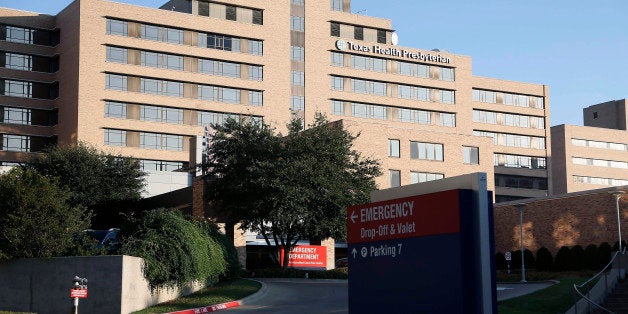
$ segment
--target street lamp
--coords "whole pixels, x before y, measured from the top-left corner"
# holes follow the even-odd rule
[[[519,210],[520,216],[520,232],[521,252],[521,257],[522,277],[521,282],[523,283],[527,282],[525,278],[525,273],[524,252],[524,248],[523,227],[523,210],[526,205],[525,203],[521,203],[513,205]]]
[[[615,197],[616,205],[617,218],[618,230],[618,246],[620,254],[621,254],[622,250],[622,243],[621,228],[620,217],[619,200],[621,196],[626,192],[622,191],[617,190],[619,191],[610,191],[609,193],[613,195]]]

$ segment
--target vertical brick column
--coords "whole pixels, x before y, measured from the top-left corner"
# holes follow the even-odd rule
[[[318,245],[325,246],[326,248],[327,260],[327,264],[326,268],[327,270],[334,269],[335,267],[335,240],[332,238],[328,238],[322,241],[318,240],[310,240],[310,245]]]

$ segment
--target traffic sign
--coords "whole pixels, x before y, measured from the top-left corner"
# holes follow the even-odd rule
[[[87,298],[88,292],[88,290],[86,289],[71,289],[70,298]]]
[[[504,253],[506,262],[507,261],[511,261],[511,252],[509,251]]]

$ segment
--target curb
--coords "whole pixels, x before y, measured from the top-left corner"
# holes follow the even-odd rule
[[[199,308],[190,309],[167,313],[168,314],[193,314],[210,313],[218,311],[232,308],[247,304],[257,300],[261,298],[266,295],[267,291],[266,284],[260,281],[252,279],[248,279],[254,281],[255,281],[261,284],[261,288],[255,293],[240,300],[217,304],[207,306]]]

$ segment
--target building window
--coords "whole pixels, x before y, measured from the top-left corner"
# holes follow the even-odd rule
[[[386,44],[387,42],[387,38],[386,31],[384,30],[377,30],[377,42],[382,44]]]
[[[304,32],[304,24],[305,20],[304,17],[296,16],[291,16],[291,28],[289,28],[293,31]]]
[[[331,86],[332,90],[343,91],[344,91],[344,79],[341,77],[332,76],[331,79]]]
[[[198,33],[198,46],[213,49],[230,51],[241,52],[240,39],[232,36],[210,33]],[[257,42],[254,40],[249,40],[249,53],[251,53],[251,48],[252,42]],[[260,51],[261,54],[261,48]]]
[[[357,103],[351,103],[352,116],[362,118],[366,118],[383,120],[387,120],[387,111],[385,106]]]
[[[4,80],[4,95],[7,96],[17,97],[24,98],[32,98],[33,96],[32,91],[33,93],[33,83],[24,81]]]
[[[106,74],[106,88],[112,90],[126,91],[127,89],[127,77],[123,75],[110,74]]]
[[[387,84],[382,82],[371,81],[356,79],[351,79],[351,83],[352,91],[357,93],[372,94],[372,95],[385,96],[387,95]]]
[[[105,104],[105,117],[126,119],[127,117],[127,104],[118,102],[106,101]]]
[[[411,141],[410,144],[410,155],[411,159],[429,160],[438,161],[444,161],[443,154],[443,145],[434,143],[415,142]]]
[[[162,107],[145,105],[140,105],[140,120],[144,121],[159,122],[164,123],[179,124],[183,124],[183,111],[182,109]]]
[[[263,11],[258,9],[252,9],[252,23],[255,24],[259,25],[263,25]]]
[[[435,180],[439,180],[444,178],[444,175],[440,173],[415,172],[414,172],[410,172],[410,184],[421,183]]]
[[[0,123],[13,124],[27,125],[31,125],[31,118],[32,110],[27,108],[0,107]]]
[[[107,19],[107,24],[106,26],[107,30],[107,34],[124,36],[128,36],[128,22],[124,21],[117,20]]]
[[[295,46],[291,46],[291,60],[298,61],[304,61],[305,52],[303,47]]]
[[[263,67],[261,66],[253,65],[249,65],[248,68],[249,76],[249,80],[263,81]]]
[[[236,6],[226,5],[226,14],[225,16],[226,20],[236,21],[237,17],[236,10]]]
[[[304,72],[298,71],[291,71],[291,85],[299,86],[303,86],[305,85],[304,76]]]
[[[452,68],[447,68],[441,67],[440,70],[440,79],[446,81],[454,81],[454,69]]]
[[[440,90],[440,101],[441,103],[450,104],[454,104],[454,91],[444,90]]]
[[[163,150],[178,151],[183,151],[183,136],[166,134],[156,133],[140,132],[140,148]]]
[[[463,163],[466,164],[472,164],[476,165],[479,164],[479,151],[478,147],[471,147],[463,146],[462,150],[463,158]]]
[[[343,10],[343,0],[331,0],[331,10],[334,11],[338,11],[342,12]]]
[[[290,110],[295,111],[299,111],[297,110],[303,111],[305,107],[305,100],[304,96],[291,96],[291,99]]]
[[[517,168],[540,169],[546,169],[546,158],[542,157],[524,156],[519,155],[499,154],[494,154],[494,166],[502,166],[512,168]]]
[[[10,69],[28,71],[32,71],[32,56],[12,53],[5,53],[5,60],[4,67]]]
[[[145,51],[141,51],[141,65],[150,67],[171,69],[176,70],[184,70],[184,57],[180,56],[168,54],[151,52]]]
[[[359,40],[363,40],[364,38],[364,27],[354,26],[354,39]]]
[[[400,141],[396,139],[389,139],[388,142],[388,156],[391,157],[399,158],[400,156]]]
[[[332,66],[336,66],[343,67],[344,65],[344,55],[341,53],[335,52],[331,52],[331,64]]]
[[[342,101],[336,100],[332,100],[332,114],[337,115],[344,115],[344,104]]]
[[[30,136],[22,135],[2,134],[2,150],[6,151],[19,152],[30,152],[31,150],[30,146],[31,142]]]
[[[106,46],[106,61],[127,64],[128,56],[127,50],[126,48],[122,48]]]
[[[400,170],[389,170],[389,187],[397,187],[401,186],[401,182],[400,177],[401,177],[400,172]]]
[[[213,60],[199,59],[198,64],[198,70],[200,73],[204,73],[212,75],[223,76],[237,78],[241,78],[241,73],[240,64],[222,61]]]
[[[122,130],[119,130],[105,129],[104,136],[104,144],[110,146],[122,146],[122,147],[126,146],[126,131]]]
[[[140,90],[142,93],[159,95],[177,97],[183,97],[183,83],[179,82],[160,80],[144,78],[141,78],[140,83]]]
[[[263,42],[261,41],[249,39],[248,42],[248,50],[249,54],[256,55],[263,55]]]
[[[331,36],[338,37],[340,36],[340,24],[335,22],[331,22],[330,24],[331,32],[330,30]]]
[[[439,113],[440,117],[440,125],[442,126],[451,127],[455,127],[456,125],[456,115],[452,113]]]
[[[291,0],[291,4],[298,5],[302,5],[300,6],[304,5],[304,0]]]
[[[262,106],[263,104],[263,95],[261,91],[248,91],[249,96],[248,103],[249,105],[256,106]]]
[[[169,161],[151,160],[140,160],[140,166],[141,170],[145,171],[156,172],[171,172],[175,171],[180,170],[184,167],[184,163],[182,162]]]
[[[33,44],[33,37],[34,31],[33,29],[18,27],[10,26],[6,26],[6,41],[17,43]]]

